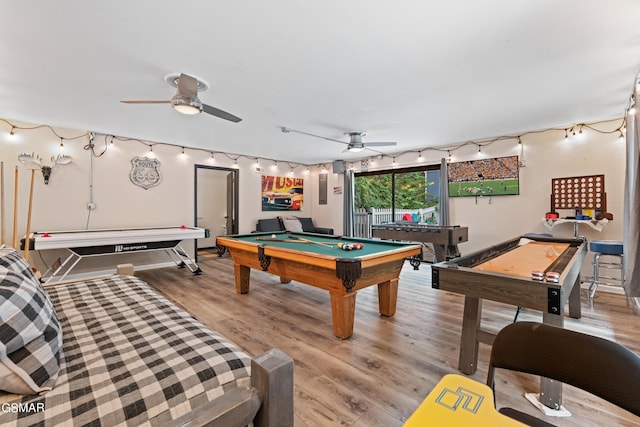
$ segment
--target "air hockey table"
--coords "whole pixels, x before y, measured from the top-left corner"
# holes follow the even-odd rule
[[[42,250],[65,249],[70,253],[62,263],[56,263],[43,274],[42,280],[46,282],[63,280],[82,259],[89,257],[152,251],[163,251],[181,268],[187,267],[193,274],[201,274],[201,270],[195,262],[189,257],[180,244],[184,240],[208,237],[208,230],[202,228],[182,226],[88,230],[66,231],[34,232],[30,234],[28,241],[30,250]],[[21,242],[21,250],[25,247],[25,238]]]

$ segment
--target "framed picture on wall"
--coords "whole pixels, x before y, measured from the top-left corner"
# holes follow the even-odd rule
[[[270,176],[262,175],[262,186],[261,197],[262,211],[301,211],[303,207],[304,194],[303,193],[303,179],[299,178]]]
[[[518,156],[509,156],[496,158],[450,163],[448,166],[448,173],[449,197],[484,196],[519,195],[519,165]]]

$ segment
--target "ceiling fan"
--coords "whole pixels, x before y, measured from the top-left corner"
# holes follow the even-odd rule
[[[345,151],[352,152],[357,152],[361,151],[366,148],[371,147],[378,146],[394,146],[398,144],[395,142],[363,142],[361,138],[367,134],[364,132],[352,131],[344,134],[349,136],[350,140],[347,144],[347,147]]]
[[[362,131],[354,131],[346,132],[345,135],[349,136],[349,142],[342,141],[297,130],[285,127],[281,127],[281,131],[284,133],[288,133],[293,132],[341,143],[348,145],[344,152],[359,152],[365,149],[376,151],[368,147],[393,146],[398,144],[395,142],[364,142],[361,138],[367,134]]]
[[[208,86],[202,81],[194,77],[187,74],[182,73],[178,76],[170,76],[164,77],[166,81],[173,86],[177,87],[177,93],[169,100],[122,100],[121,103],[134,104],[147,104],[170,103],[173,108],[183,114],[192,115],[204,112],[220,118],[234,122],[240,122],[242,119],[227,112],[203,103],[198,99],[198,87],[202,90],[206,90]]]

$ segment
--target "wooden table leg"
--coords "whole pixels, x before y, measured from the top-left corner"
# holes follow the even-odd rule
[[[475,373],[477,366],[479,344],[478,337],[478,331],[480,327],[482,306],[482,299],[466,296],[465,297],[464,309],[458,369],[462,372],[469,375]]]
[[[559,410],[562,404],[562,383],[548,378],[540,377],[540,402],[551,409]],[[543,312],[543,323],[552,325],[554,326],[563,327],[564,321],[564,316]]]
[[[353,333],[354,320],[355,310],[356,292],[352,292],[345,295],[330,293],[331,297],[331,301],[332,319],[334,335],[339,338],[344,339],[349,338]]]
[[[378,284],[378,288],[379,310],[382,315],[387,316],[392,316],[396,313],[396,308],[398,288],[398,279],[395,279]]]
[[[580,287],[581,283],[580,279],[580,275],[578,275],[571,291],[569,295],[568,301],[569,305],[569,313],[570,317],[578,319],[581,318],[581,310]]]
[[[249,289],[250,279],[250,268],[246,266],[234,263],[234,272],[235,276],[236,292],[242,294],[248,293]]]

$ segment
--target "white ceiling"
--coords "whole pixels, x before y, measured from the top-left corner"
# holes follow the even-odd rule
[[[346,131],[367,131],[364,141],[398,141],[398,147],[379,148],[379,152],[392,153],[622,117],[640,65],[640,0],[329,0],[139,1],[123,0],[98,1],[63,0],[40,2],[0,0],[0,118],[30,122],[259,157],[311,164],[338,159],[362,158],[367,153],[343,153],[345,145],[296,133],[281,133],[281,126],[347,142]],[[166,105],[128,105],[118,102],[124,99],[170,99],[176,91],[163,80],[166,74],[183,72],[204,79],[211,87],[199,95],[202,102],[244,118],[235,124],[206,114],[183,116]]]

